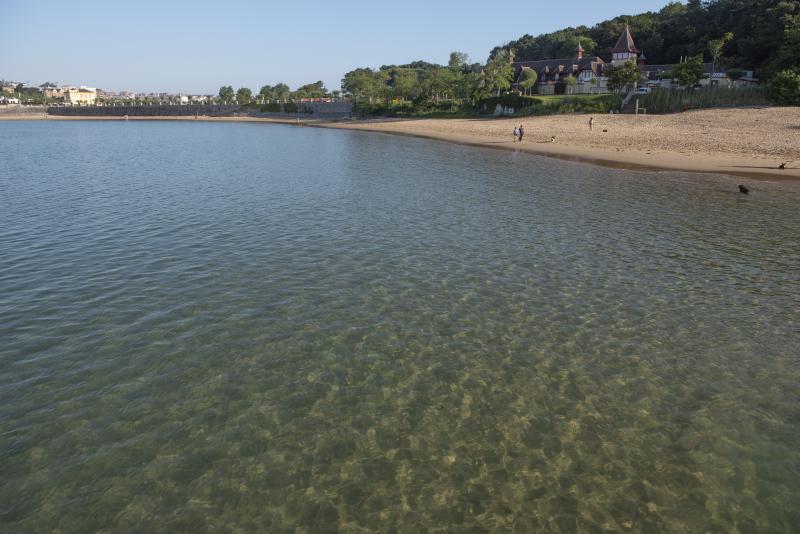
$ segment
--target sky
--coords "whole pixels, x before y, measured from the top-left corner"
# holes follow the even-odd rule
[[[221,85],[246,86],[256,92],[263,84],[287,83],[292,89],[321,79],[329,89],[338,89],[344,73],[355,68],[407,63],[418,59],[445,64],[452,50],[466,52],[473,61],[485,62],[490,49],[526,34],[537,35],[570,26],[591,25],[616,16],[661,9],[669,0],[572,0],[568,2],[529,0],[525,2],[479,2],[460,0],[405,0],[401,2],[362,1],[338,2],[309,0],[301,2],[243,1],[238,2],[166,0],[135,0],[130,2],[86,0],[76,3],[60,0],[0,0],[0,78],[37,85],[46,81],[116,90],[216,95]]]

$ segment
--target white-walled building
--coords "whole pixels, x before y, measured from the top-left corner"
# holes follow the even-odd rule
[[[80,88],[70,87],[64,91],[64,95],[65,103],[73,105],[94,105],[97,95],[97,89],[81,86]]]

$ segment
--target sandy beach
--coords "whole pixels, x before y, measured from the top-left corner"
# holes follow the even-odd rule
[[[356,130],[421,137],[478,146],[521,151],[565,159],[612,166],[720,173],[756,179],[800,179],[800,107],[768,107],[762,108],[700,110],[668,115],[594,115],[594,128],[590,130],[588,124],[590,116],[580,114],[538,117],[498,119],[387,119],[332,121],[242,116],[232,117],[131,117],[130,120],[185,120],[261,122]],[[44,120],[43,113],[0,113],[0,120]],[[50,115],[46,120],[122,120],[118,117],[67,117]],[[524,125],[526,134],[523,143],[513,142],[512,131],[520,124]],[[787,167],[782,170],[777,167],[784,161]]]
[[[595,115],[593,130],[588,130],[589,115],[568,115],[507,119],[445,119],[356,122],[330,125],[334,127],[419,136],[471,144],[531,152],[544,155],[603,164],[702,172],[722,173],[755,178],[800,178],[800,107],[702,110],[669,115]],[[523,143],[514,143],[512,135],[514,127],[522,124],[526,128]],[[777,169],[785,161],[786,170]]]

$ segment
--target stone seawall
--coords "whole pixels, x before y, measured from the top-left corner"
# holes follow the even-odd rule
[[[54,106],[47,108],[47,113],[52,115],[69,116],[127,116],[131,117],[208,116],[215,117],[233,115],[241,112],[247,115],[268,116],[281,113],[262,113],[258,111],[258,106],[245,108],[235,105],[152,105],[148,106]],[[352,112],[352,104],[346,101],[325,103],[318,102],[302,103],[296,104],[301,116],[306,118],[311,117],[323,119],[349,117]],[[290,112],[286,115],[294,115],[298,112]]]
[[[153,106],[84,106],[62,107],[50,107],[47,111],[50,115],[77,116],[141,116],[159,117],[164,116],[223,116],[231,114],[239,110],[239,105],[177,105],[173,106],[163,105]]]
[[[248,107],[247,113],[251,116],[278,117],[299,116],[305,118],[328,119],[339,119],[351,117],[353,110],[352,102],[346,101],[341,101],[339,102],[313,102],[287,103],[273,103],[266,105],[254,104]]]
[[[30,115],[42,115],[46,112],[47,108],[43,106],[24,106],[17,104],[9,104],[11,105],[0,104],[0,116]]]
[[[302,113],[310,114],[316,118],[340,118],[350,116],[353,110],[351,101],[342,101],[340,102],[317,102],[299,103],[298,107]]]

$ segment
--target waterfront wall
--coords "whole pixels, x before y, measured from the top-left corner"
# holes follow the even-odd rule
[[[44,115],[47,108],[43,106],[25,106],[18,104],[0,104],[0,117],[10,117],[28,115],[37,115],[39,114]]]
[[[73,116],[150,116],[154,117],[163,116],[223,116],[231,114],[239,110],[239,106],[234,105],[146,105],[144,106],[92,106],[52,107],[48,108],[48,113],[52,115]]]
[[[117,116],[122,117],[126,115],[131,117],[142,116],[154,117],[167,116],[230,116],[241,112],[248,115],[258,115],[269,116],[274,114],[255,112],[253,108],[242,108],[237,105],[154,105],[132,106],[121,105],[119,106],[54,106],[47,108],[47,113],[52,115],[73,116]],[[338,118],[349,117],[352,112],[352,103],[347,101],[341,102],[318,102],[298,103],[299,112],[305,118]],[[290,113],[286,115],[293,115],[297,113]]]
[[[301,116],[305,118],[328,119],[336,119],[347,118],[351,116],[353,112],[353,106],[351,101],[339,101],[337,102],[312,102],[286,103],[274,102],[264,105],[254,104],[247,108],[247,113],[252,116],[276,117]]]
[[[337,118],[350,116],[353,110],[352,102],[348,101],[343,101],[339,102],[319,102],[299,103],[298,107],[301,111],[311,115],[316,118]]]

